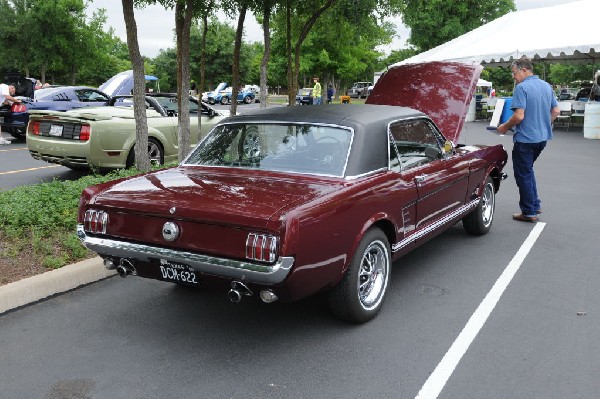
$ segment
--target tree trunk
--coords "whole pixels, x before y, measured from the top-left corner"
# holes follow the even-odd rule
[[[205,90],[206,68],[206,40],[208,29],[208,15],[209,11],[208,9],[202,17],[202,21],[201,46],[200,81],[198,97],[198,102],[199,106],[198,113],[198,136],[200,141],[203,137],[201,131],[201,120],[202,115],[201,108],[202,94]]]
[[[177,1],[175,9],[175,22],[177,37],[177,76],[178,110],[178,157],[179,161],[183,160],[189,153],[191,148],[190,141],[190,124],[189,101],[190,67],[189,61],[190,49],[190,32],[193,13],[193,0],[185,0],[185,4],[183,1]]]
[[[267,108],[267,89],[267,79],[268,63],[270,56],[270,22],[271,8],[269,3],[265,1],[263,11],[263,21],[264,47],[264,51],[261,63],[260,70],[260,108]]]
[[[137,27],[134,15],[134,9],[133,0],[122,0],[123,13],[126,27],[128,49],[133,68],[134,84],[133,92],[134,108],[134,114],[136,126],[136,144],[134,145],[135,153],[135,165],[138,170],[145,172],[150,171],[150,162],[148,152],[148,134],[145,95],[145,84],[144,63],[140,53],[137,35]]]
[[[240,88],[240,56],[243,32],[243,26],[245,19],[247,8],[245,1],[240,7],[240,10],[235,38],[232,73],[232,89],[230,111],[230,115],[236,115],[237,109],[237,102],[238,92]]]
[[[288,98],[288,106],[295,106],[295,94],[297,91],[296,84],[294,81],[294,74],[292,71],[291,39],[291,7],[290,0],[286,0],[286,49],[287,71]]]

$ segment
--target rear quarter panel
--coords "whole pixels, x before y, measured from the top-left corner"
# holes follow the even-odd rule
[[[333,194],[301,206],[289,214],[285,242],[294,244],[285,247],[283,255],[292,255],[296,257],[296,262],[287,280],[285,288],[290,298],[297,299],[334,286],[341,280],[364,233],[377,222],[387,226],[391,247],[397,238],[403,234],[402,209],[415,201],[416,189],[413,185],[399,182],[395,173],[388,172],[369,178],[365,178],[358,182],[348,182]]]

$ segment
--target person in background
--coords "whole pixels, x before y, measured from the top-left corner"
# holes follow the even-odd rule
[[[322,90],[321,85],[319,82],[319,78],[314,76],[313,80],[315,84],[313,88],[312,97],[313,95],[313,104],[316,105],[320,105],[322,100]]]
[[[590,96],[590,100],[593,101],[600,101],[600,70],[598,71],[597,71],[594,77],[593,85],[591,89]]]
[[[331,104],[333,99],[334,93],[333,85],[330,83],[329,85],[328,83],[327,94],[327,104]]]
[[[13,103],[19,103],[22,101],[14,97],[16,88],[15,90],[15,85],[0,84],[0,105],[10,105]],[[0,145],[6,145],[11,143],[10,141],[3,138],[0,130]]]
[[[500,134],[506,134],[509,129],[515,128],[513,139],[512,161],[515,180],[519,190],[520,199],[519,204],[522,213],[512,215],[514,220],[533,223],[538,221],[538,214],[542,213],[541,202],[538,195],[533,165],[545,147],[548,140],[552,140],[552,123],[560,113],[556,97],[550,85],[533,74],[533,66],[531,60],[525,56],[512,63],[511,67],[513,78],[517,84],[515,88],[511,107],[514,112],[510,119],[496,128]]]
[[[13,103],[19,103],[22,101],[14,97],[15,93],[15,89],[16,90],[14,85],[0,84],[0,105],[9,105]]]

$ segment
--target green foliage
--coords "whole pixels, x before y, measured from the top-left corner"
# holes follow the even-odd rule
[[[221,82],[231,83],[233,56],[233,47],[235,35],[235,28],[214,18],[209,21],[208,26],[206,53],[206,64],[205,68],[207,89],[213,89]],[[243,43],[240,56],[240,71],[242,84],[257,84],[259,79],[259,67],[264,45],[260,43]],[[154,61],[157,77],[159,77],[162,91],[176,91],[176,74],[177,66],[176,51],[173,47],[160,52]],[[200,82],[201,49],[201,24],[195,24],[191,26],[190,37],[190,61],[191,79]]]
[[[88,186],[138,174],[138,170],[132,169],[114,171],[105,175],[91,175],[85,176],[75,181],[61,181],[55,180],[51,182],[19,187],[10,190],[0,191],[0,242],[4,244],[3,253],[8,256],[16,256],[20,251],[32,249],[34,254],[46,267],[55,268],[90,256],[89,252],[80,244],[75,232],[77,220],[77,209],[81,192]]]
[[[0,52],[4,55],[0,60],[0,72],[18,71],[27,76],[33,76],[52,83],[69,84],[85,84],[96,86],[105,81],[116,73],[126,69],[130,69],[126,47],[114,34],[113,30],[105,30],[106,15],[103,9],[88,16],[86,12],[87,0],[0,0],[0,24],[4,27],[0,31]]]
[[[490,0],[486,1],[474,0],[453,1],[443,0],[404,0],[406,7],[402,15],[403,21],[412,31],[408,42],[413,45],[420,51],[425,51],[442,44],[516,9],[514,0]]]
[[[549,65],[548,81],[551,83],[556,85],[578,87],[584,82],[590,83],[593,79],[594,73],[593,64],[571,64],[567,65],[565,64],[555,63]]]

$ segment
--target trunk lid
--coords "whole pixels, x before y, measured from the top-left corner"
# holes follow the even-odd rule
[[[335,190],[337,185],[328,180],[327,184],[319,183],[304,176],[293,177],[267,173],[257,176],[257,171],[234,171],[227,169],[205,168],[175,168],[145,175],[116,184],[95,198],[95,205],[121,209],[126,209],[130,212],[170,218],[175,218],[216,225],[250,228],[265,229],[269,220],[277,220],[282,212],[293,204],[310,201]]]

